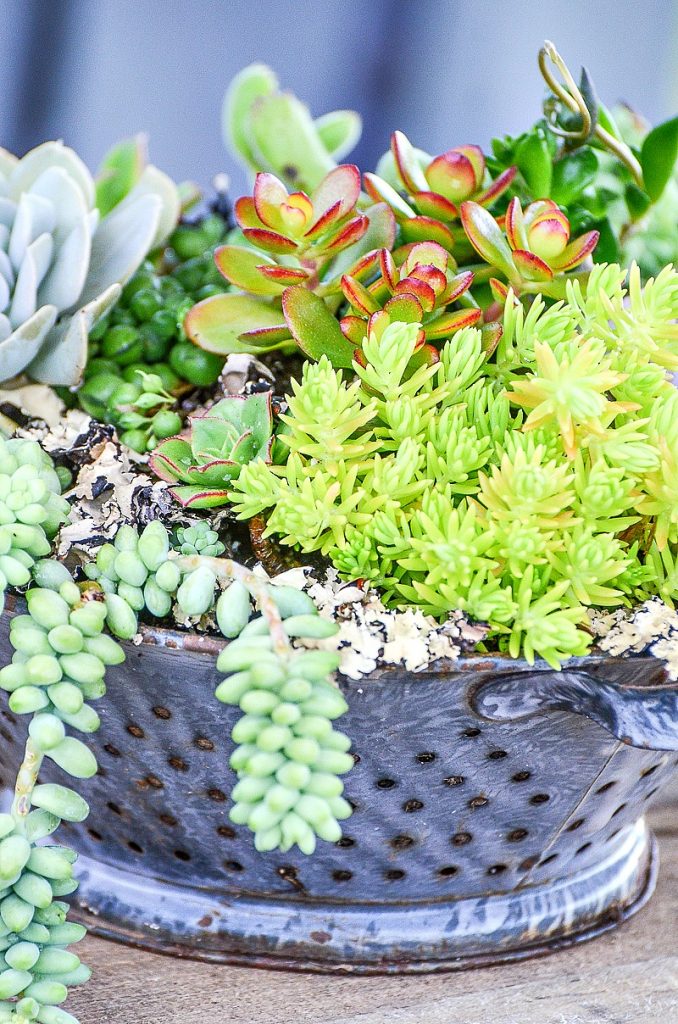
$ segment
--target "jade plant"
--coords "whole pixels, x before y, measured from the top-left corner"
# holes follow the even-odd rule
[[[79,383],[86,362],[88,331],[118,300],[122,284],[133,274],[149,250],[161,243],[174,226],[180,207],[175,185],[163,174],[152,167],[103,218],[97,208],[94,182],[88,170],[73,151],[59,142],[40,145],[20,159],[1,149],[0,155],[0,378],[4,381],[24,371],[35,380],[54,385]]]

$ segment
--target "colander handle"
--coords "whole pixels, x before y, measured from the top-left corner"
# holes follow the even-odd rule
[[[662,751],[678,751],[678,684],[665,683],[642,685],[606,679],[603,672],[592,674],[585,670],[576,670],[499,673],[476,685],[470,696],[471,707],[479,717],[493,721],[516,721],[550,709],[563,710],[584,716],[600,725],[621,741],[631,746]]]

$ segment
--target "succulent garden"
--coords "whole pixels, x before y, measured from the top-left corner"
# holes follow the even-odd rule
[[[124,647],[151,623],[227,639],[216,661],[215,698],[242,711],[232,733],[230,819],[250,829],[257,851],[315,851],[318,841],[337,843],[352,809],[341,778],[354,766],[350,738],[334,726],[348,708],[334,673],[350,674],[361,639],[340,598],[345,583],[379,603],[382,624],[415,622],[427,654],[418,661],[392,641],[392,661],[413,669],[460,655],[458,622],[465,623],[465,648],[560,666],[627,632],[633,652],[649,649],[678,673],[678,394],[671,376],[678,371],[678,118],[651,129],[635,112],[603,106],[586,71],[578,82],[549,43],[538,57],[547,92],[541,119],[520,137],[495,139],[489,153],[466,143],[432,156],[398,130],[373,173],[343,162],[361,132],[358,115],[343,110],[316,118],[260,64],[245,69],[230,86],[223,109],[227,143],[254,175],[251,194],[230,203],[221,181],[211,197],[173,181],[149,163],[139,139],[116,145],[94,178],[70,148],[50,141],[19,159],[0,149],[0,585],[8,600],[13,658],[0,672],[10,711],[29,723],[13,801],[0,816],[0,1023],[77,1024],[61,1004],[89,972],[70,949],[85,929],[67,920],[76,853],[51,839],[62,822],[84,821],[89,807],[74,788],[38,781],[45,758],[78,781],[98,772],[86,737],[98,729],[107,669],[124,661]],[[98,502],[106,475],[130,498]],[[637,610],[653,610],[653,631],[633,630]],[[340,595],[319,608],[312,583]]]

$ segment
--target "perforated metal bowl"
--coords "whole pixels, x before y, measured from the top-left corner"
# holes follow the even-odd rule
[[[171,954],[214,960],[341,972],[416,971],[460,968],[545,952],[609,928],[639,908],[653,890],[657,854],[642,817],[649,802],[675,767],[678,744],[678,687],[667,683],[657,660],[592,657],[572,663],[561,673],[504,658],[472,658],[415,675],[393,670],[342,685],[351,708],[340,725],[354,740],[355,768],[346,778],[346,791],[356,810],[338,844],[320,843],[315,856],[255,852],[250,832],[229,822],[231,728],[238,712],[214,701],[216,641],[160,630],[146,630],[142,645],[126,644],[127,663],[109,672],[107,697],[99,705],[103,726],[91,743],[101,766],[98,776],[80,786],[93,811],[85,825],[68,826],[69,842],[81,852],[76,913],[99,934]],[[0,719],[0,785],[10,785],[19,758],[23,726],[5,708]],[[8,657],[7,622],[0,624],[0,653]],[[44,779],[64,779],[56,768],[45,768]]]

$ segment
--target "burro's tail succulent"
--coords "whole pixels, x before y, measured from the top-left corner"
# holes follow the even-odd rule
[[[155,168],[148,166],[129,193],[102,219],[97,208],[94,178],[74,151],[59,142],[48,142],[30,151],[21,159],[0,148],[0,380],[7,380],[25,371],[32,379],[51,385],[72,385],[78,382],[86,361],[88,330],[117,301],[123,283],[134,273],[148,252],[165,238],[179,217],[179,197],[174,182]]]

